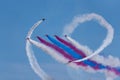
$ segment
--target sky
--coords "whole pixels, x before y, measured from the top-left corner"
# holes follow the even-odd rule
[[[74,17],[80,15],[88,13],[96,13],[100,15],[106,19],[113,27],[115,31],[113,42],[106,48],[102,51],[101,55],[105,56],[106,58],[109,54],[110,55],[120,58],[120,48],[119,50],[120,44],[119,42],[120,38],[120,26],[119,28],[120,22],[120,16],[119,18],[120,10],[119,11],[120,4],[119,6],[120,2],[119,0],[106,0],[102,1],[98,0],[47,0],[1,0],[0,3],[0,37],[1,35],[0,44],[0,80],[40,80],[40,79],[33,71],[30,66],[26,55],[25,46],[25,38],[29,30],[34,23],[43,18],[47,20],[41,24],[39,28],[38,27],[32,36],[32,40],[33,39],[37,41],[36,36],[40,36],[46,39],[45,35],[47,34],[51,35],[51,36],[56,34],[57,35],[61,36],[64,27],[72,21]],[[76,70],[72,69],[67,66],[56,61],[48,55],[36,47],[34,45],[33,47],[36,56],[39,63],[46,72],[52,76],[55,77],[55,80],[86,80],[92,79],[97,80],[104,80],[104,75],[100,73],[96,74],[92,74],[84,71],[80,69],[81,70]],[[97,49],[102,42],[106,35],[106,32],[104,28],[101,28],[101,26],[93,21],[92,21],[79,25],[72,35],[72,37],[80,43],[81,43],[90,47],[93,51]],[[115,79],[119,80],[120,78]]]

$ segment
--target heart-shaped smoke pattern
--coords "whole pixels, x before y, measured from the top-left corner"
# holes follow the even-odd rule
[[[72,23],[71,23],[64,28],[64,30],[63,35],[67,35],[64,37],[68,40],[66,41],[58,37],[59,36],[55,36],[58,40],[58,41],[51,37],[47,35],[47,37],[53,44],[50,43],[46,41],[40,37],[36,37],[41,41],[39,42],[31,39],[31,36],[35,28],[37,28],[40,23],[44,21],[44,19],[43,19],[39,21],[35,24],[33,26],[28,33],[27,37],[26,38],[26,50],[29,61],[32,68],[37,75],[43,80],[54,80],[42,70],[35,57],[33,51],[31,47],[31,43],[32,44],[36,46],[41,49],[47,53],[51,56],[58,61],[68,65],[78,69],[81,68],[87,71],[92,72],[90,71],[99,72],[104,72],[106,75],[106,80],[113,80],[116,76],[120,76],[120,68],[119,70],[120,64],[120,60],[117,58],[113,58],[115,57],[110,56],[107,58],[104,57],[99,55],[98,54],[106,47],[112,42],[114,34],[114,31],[111,25],[101,16],[97,14],[93,13],[89,14],[85,14],[81,16],[78,16],[73,19]],[[83,23],[87,21],[92,21],[90,20],[95,20],[102,26],[107,29],[108,32],[106,37],[101,45],[96,51],[92,52],[92,50],[85,46],[80,44],[76,41],[70,37],[68,36],[73,33],[73,32],[77,27],[80,23]],[[79,56],[78,54],[79,52],[81,56],[82,54],[82,58],[77,57]],[[74,59],[75,57],[79,59],[75,60]],[[95,66],[92,65],[94,64]],[[76,53],[76,57],[75,55]],[[66,45],[63,45],[64,44]],[[112,62],[114,63],[111,63]]]

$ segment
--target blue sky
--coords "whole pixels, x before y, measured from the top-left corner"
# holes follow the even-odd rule
[[[87,13],[94,13],[92,12],[99,14],[105,18],[113,27],[115,31],[114,39],[110,46],[105,49],[102,53],[102,55],[107,56],[110,54],[114,56],[116,56],[120,58],[120,48],[119,50],[120,45],[119,40],[120,42],[120,26],[119,28],[120,22],[120,16],[119,18],[120,12],[119,8],[120,6],[120,2],[119,0],[113,1],[115,0],[107,0],[103,1],[97,0],[47,0],[1,0],[0,3],[0,37],[1,35],[0,44],[0,80],[40,80],[38,76],[33,72],[29,65],[25,50],[25,39],[27,32],[34,23],[43,18],[46,18],[46,21],[39,26],[42,26],[38,28],[34,33],[32,38],[37,41],[36,36],[40,35],[45,38],[44,36],[45,34],[54,35],[54,34],[61,35],[63,31],[64,26],[69,23],[71,22],[74,17],[75,16]],[[87,75],[89,79],[91,76],[89,75],[95,76],[92,74],[90,74],[83,71],[82,70],[78,71],[74,71],[74,74],[73,73],[71,74],[71,68],[70,70],[64,65],[57,62],[48,55],[43,52],[34,46],[33,46],[35,53],[36,56],[39,62],[46,71],[47,72],[59,79],[55,79],[57,80],[61,79],[62,80],[74,80],[72,75],[79,74],[83,76]],[[90,48],[94,50],[100,45],[106,34],[105,33],[104,29],[101,29],[101,26],[91,21],[80,25],[83,27],[78,27],[78,29],[73,33],[72,37],[73,37],[78,41],[83,44],[90,46]],[[77,77],[82,80],[88,80],[87,78],[83,77],[79,78],[77,75]],[[79,72],[84,72],[85,74],[84,75]],[[97,76],[103,76],[103,74],[101,74]],[[58,66],[59,64],[59,68],[58,70]],[[57,73],[54,72],[57,71]],[[61,77],[62,75],[63,79]],[[98,36],[99,33],[99,38]]]

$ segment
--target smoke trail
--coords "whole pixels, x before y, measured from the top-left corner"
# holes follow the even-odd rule
[[[56,54],[57,53],[57,54],[61,54],[61,56],[58,56],[58,57],[53,57],[58,59],[60,58],[61,60],[63,60],[63,62],[64,64],[68,64],[70,66],[74,68],[78,68],[78,65],[84,66],[85,67],[85,65],[82,62],[77,62],[77,63],[69,63],[70,61],[76,60],[71,55],[69,55],[69,53],[68,53],[62,49],[57,46],[44,40],[44,39],[41,38],[41,37],[37,37],[41,43],[43,43],[44,45],[48,46],[48,49],[50,46],[51,50],[50,49],[48,53],[50,53],[51,52],[51,54],[50,55],[54,55],[54,53]],[[51,52],[51,50],[55,50],[54,52]],[[66,59],[64,60],[64,59]],[[47,48],[46,48],[47,49]],[[69,63],[69,64],[68,63]]]
[[[93,51],[86,46],[82,45],[70,37],[66,35],[65,34],[66,39],[73,45],[80,50],[84,52],[85,55],[89,55],[93,53]]]
[[[113,67],[120,67],[120,59],[115,57],[113,57],[110,55],[107,57],[106,58],[102,56],[98,55],[96,55],[96,56],[91,58],[91,60],[93,60],[97,62],[98,63],[102,63],[100,64],[107,65]],[[80,44],[76,41],[70,37],[69,36],[65,36],[67,40],[77,48],[84,52],[87,56],[88,55],[92,53],[92,50],[91,50],[87,47]],[[112,62],[112,63],[111,64],[111,62]]]
[[[37,26],[39,25],[45,20],[43,19],[41,20],[40,20],[32,26],[28,33],[27,38],[26,36],[27,39],[30,38],[35,28],[39,27]]]
[[[40,37],[36,37],[38,38],[40,42],[49,47],[50,47],[56,51],[58,51],[56,52],[64,56],[65,58],[72,59],[72,56],[71,56],[66,52],[62,49],[55,45],[46,41]],[[69,60],[68,59],[68,61],[69,61]]]
[[[103,20],[105,19],[100,16],[96,14],[92,13],[93,14],[88,14],[84,15],[81,17],[76,17],[71,24],[66,27],[65,27],[63,35],[67,35],[65,34],[70,35],[72,33],[79,23],[82,23],[86,21],[90,21],[92,19],[96,19],[99,23],[101,25],[107,29],[108,31],[108,33],[102,45],[91,55],[85,58],[78,60],[78,62],[81,61],[88,59],[92,57],[92,59],[95,58],[94,60],[103,64],[104,65],[108,65],[112,67],[119,67],[120,65],[120,60],[118,58],[114,58],[111,56],[110,56],[107,58],[102,57],[102,56],[97,55],[95,54],[98,54],[106,47],[111,43],[113,38],[114,32],[114,31],[111,25],[106,22],[108,21]],[[91,54],[91,52],[93,51],[89,50],[82,45],[77,42],[69,37],[66,37],[69,41],[79,49],[82,49],[83,51],[86,50],[84,51],[88,50],[88,53],[86,54]],[[106,74],[106,80],[112,80],[117,77],[116,76],[115,74],[112,73],[114,72],[104,71]],[[93,57],[95,55],[97,56]],[[75,62],[77,62],[76,60]],[[112,62],[114,63],[111,63]]]
[[[108,68],[108,71],[107,70],[103,70],[104,73],[106,74],[106,80],[114,80],[118,76],[120,75],[120,70],[119,70],[119,67],[120,67],[120,61],[119,58],[115,58],[115,57],[113,57],[110,55],[107,58],[103,57],[104,56],[96,55],[96,56],[91,58],[91,60],[92,60],[98,63],[101,63],[102,65],[104,65],[104,66],[111,66]],[[87,48],[84,48],[84,46],[83,46],[84,49],[81,49],[81,45],[78,43],[73,39],[71,37],[68,36],[65,36],[70,43],[77,47],[80,47],[78,49],[83,50],[83,51],[86,50]],[[89,52],[88,54],[90,54]],[[110,67],[111,67],[111,68]],[[106,68],[107,69],[107,68]],[[109,68],[110,68],[110,69]],[[117,68],[118,68],[118,69]]]
[[[52,80],[51,77],[50,77],[42,70],[37,61],[34,55],[33,51],[31,47],[31,45],[29,41],[27,41],[26,44],[26,50],[29,61],[32,68],[37,75],[43,80]]]
[[[67,63],[69,60],[65,58],[61,55],[60,54],[60,53],[56,51],[48,46],[47,46],[42,43],[40,43],[31,39],[29,39],[30,43],[31,43],[39,48],[47,53],[51,56],[58,61],[62,62],[63,63]]]
[[[27,37],[26,46],[26,51],[28,59],[30,63],[31,67],[38,76],[43,80],[52,80],[52,78],[47,75],[42,69],[38,63],[35,56],[34,57],[34,53],[31,47],[31,45],[28,39],[30,38],[34,30],[43,20],[38,21],[36,24],[34,24],[28,33]]]
[[[69,47],[75,51],[83,57],[87,57],[86,56],[83,52],[83,51],[80,50],[70,43],[65,40],[61,38],[56,35],[55,36],[57,40],[58,40],[65,45]]]
[[[68,26],[67,25],[64,29],[63,35],[69,35],[77,28],[78,24],[82,23],[86,21],[89,21],[93,19],[97,20],[99,24],[108,30],[108,33],[101,46],[95,51],[94,52],[93,54],[89,55],[89,56],[82,59],[80,59],[73,62],[78,62],[86,60],[98,54],[106,47],[111,43],[113,39],[114,31],[111,25],[101,16],[97,14],[93,13],[90,14],[86,14],[82,16],[79,17],[75,17],[72,23],[71,22]]]
[[[64,50],[69,54],[75,58],[75,59],[79,59],[83,57],[82,56],[78,54],[70,48],[61,43],[55,39],[47,35],[47,37],[50,41]]]
[[[111,80],[116,77],[117,74],[120,75],[120,70],[117,68],[113,68],[107,64],[107,66],[104,66],[108,62],[106,62],[103,64],[96,63],[97,61],[101,61],[100,59],[98,60],[97,58],[103,57],[96,54],[98,54],[106,47],[112,42],[112,40],[114,32],[111,25],[106,22],[102,17],[96,14],[92,13],[93,14],[88,14],[84,15],[81,17],[76,17],[73,23],[72,22],[73,26],[69,27],[69,26],[65,29],[70,29],[65,33],[71,34],[74,30],[78,24],[78,23],[82,23],[86,21],[89,21],[93,19],[97,20],[100,24],[101,25],[107,29],[108,30],[108,34],[105,39],[102,45],[91,55],[89,57],[89,54],[93,53],[92,52],[89,48],[87,48],[84,46],[78,43],[73,39],[67,36],[66,37],[69,41],[70,42],[77,48],[81,50],[81,48],[83,52],[88,55],[88,56],[88,57],[83,58],[82,56],[83,59],[78,58],[77,54],[75,57],[75,55],[73,55],[77,53],[73,53],[74,52],[69,49],[71,48],[66,48],[68,47],[62,45],[54,40],[52,37],[47,36],[48,38],[48,39],[52,40],[53,43],[59,44],[58,47],[62,48],[64,47],[63,51],[64,50],[69,52],[67,53],[71,53],[72,57],[75,58],[81,59],[80,60],[73,61],[75,62],[73,63],[68,64],[68,65],[72,64],[73,67],[73,65],[77,66],[81,66],[80,65],[76,65],[74,64],[81,63],[80,61],[86,60],[86,64],[89,64],[89,66],[85,68],[83,67],[86,71],[90,71],[90,68],[92,71],[92,67],[96,69],[100,68],[101,70],[102,66],[105,67],[106,67],[107,70],[102,70],[106,73],[107,79],[107,80]],[[26,46],[26,50],[29,61],[32,68],[37,75],[43,80],[54,80],[49,76],[40,68],[39,64],[38,64],[31,47],[31,43],[38,47],[39,48],[46,52],[50,55],[55,59],[58,61],[62,62],[63,63],[67,63],[70,59],[65,58],[65,56],[59,54],[62,54],[57,50],[54,48],[47,45],[42,42],[40,43],[31,39],[30,38],[34,30],[44,19],[39,21],[30,29],[30,31],[28,33],[27,37]],[[88,61],[89,59],[90,58],[94,59],[96,61],[94,62]],[[112,58],[114,57],[110,57],[109,59],[113,60]],[[120,66],[118,63],[116,66]],[[95,54],[96,56],[93,58],[93,57]],[[93,69],[95,72],[97,71]],[[116,61],[117,59],[119,63],[119,61],[117,58]],[[104,58],[105,57],[101,58],[104,59]],[[96,68],[97,66],[99,68]],[[116,62],[115,59],[114,61]],[[113,63],[112,65],[114,65]],[[96,64],[96,67],[95,66]]]

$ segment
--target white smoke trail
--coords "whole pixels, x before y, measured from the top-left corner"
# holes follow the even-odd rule
[[[105,73],[106,77],[106,80],[115,80],[113,79],[117,78],[117,74],[116,76],[113,72],[106,71]]]
[[[35,56],[34,57],[34,53],[31,47],[31,43],[41,49],[47,53],[55,59],[60,62],[64,63],[65,64],[69,62],[70,61],[61,55],[60,54],[59,52],[47,46],[42,43],[40,43],[36,41],[35,41],[30,38],[35,28],[37,28],[40,23],[44,21],[42,20],[39,21],[33,25],[29,32],[28,33],[27,37],[25,38],[27,39],[26,42],[26,52],[31,66],[35,73],[43,80],[54,80],[44,72],[38,63]],[[74,68],[75,68],[79,67],[75,64],[73,63],[72,63],[68,64],[68,65]]]
[[[98,55],[95,56],[90,59],[97,62],[97,63],[101,63],[102,65],[114,67],[120,67],[120,60],[117,58],[110,56],[110,55],[106,58],[102,56]],[[77,48],[81,50],[86,54],[87,54],[87,55],[92,53],[92,51],[87,47],[80,44],[76,41],[70,37],[69,36],[65,36],[68,41]],[[89,67],[85,68],[87,69],[82,68],[86,71],[91,72],[102,72],[106,74],[106,80],[113,80],[117,77],[115,73],[113,72],[111,72],[107,70],[99,70],[97,71]]]
[[[39,48],[47,53],[55,59],[60,62],[64,63],[64,64],[69,62],[69,60],[65,58],[61,55],[60,54],[60,53],[53,49],[47,46],[42,43],[40,43],[31,39],[29,39],[30,43],[31,43]]]
[[[75,17],[75,18],[72,23],[65,27],[64,30],[63,35],[71,35],[72,33],[75,29],[76,27],[77,29],[78,24],[82,23],[86,21],[89,21],[93,19],[97,20],[101,26],[105,27],[108,31],[108,33],[105,39],[104,40],[103,44],[91,55],[90,54],[92,53],[92,50],[91,50],[87,47],[80,44],[73,39],[67,36],[66,37],[68,41],[74,45],[79,49],[86,53],[86,55],[90,55],[90,56],[87,57],[79,60],[73,61],[74,62],[78,62],[86,60],[90,58],[93,60],[94,60],[99,63],[101,63],[101,64],[113,67],[120,67],[120,60],[117,58],[115,58],[111,56],[107,57],[109,58],[105,58],[102,56],[96,54],[98,54],[106,47],[111,43],[114,35],[114,31],[111,25],[104,20],[104,18],[99,15],[98,15],[94,13],[90,14],[86,14],[80,17]],[[104,72],[106,75],[106,80],[114,80],[117,76],[115,73],[107,71],[108,70],[103,70],[99,72]]]
[[[30,38],[33,32],[38,26],[39,25],[45,20],[43,19],[41,20],[40,20],[33,25],[29,31],[27,37],[27,39]]]
[[[95,56],[90,59],[93,60],[97,62],[98,63],[100,63],[106,66],[107,64],[107,66],[116,67],[120,67],[120,59],[112,56],[110,55],[107,57],[106,58],[102,56],[98,55]],[[82,45],[70,37],[69,36],[65,36],[67,40],[77,48],[83,51],[86,55],[90,55],[92,52],[93,51],[86,46]],[[111,64],[111,62],[112,62],[112,63]]]
[[[38,76],[43,80],[54,80],[44,72],[38,63],[35,56],[34,55],[33,51],[31,47],[31,45],[28,39],[31,37],[32,33],[34,30],[43,20],[38,21],[35,25],[34,24],[28,33],[27,37],[26,46],[26,51],[28,59],[30,63],[31,67]]]
[[[31,45],[29,41],[27,41],[26,44],[26,50],[29,61],[32,68],[37,75],[43,80],[52,80],[52,78],[47,75],[42,69],[39,65],[37,61],[35,56],[34,55],[33,51],[31,47]]]
[[[106,80],[115,80],[113,78],[107,77]]]
[[[55,50],[41,43],[35,41],[31,39],[30,38],[34,30],[43,20],[38,21],[33,27],[32,27],[28,33],[27,37],[26,48],[27,55],[31,66],[35,73],[43,80],[54,80],[44,72],[41,68],[37,62],[37,61],[32,50],[31,46],[30,42],[31,43],[40,48],[44,51],[46,52],[50,55],[55,59],[58,61],[59,61],[63,63],[67,63],[69,60],[65,58],[61,55]],[[81,17],[76,17],[72,24],[69,24],[73,26],[71,26],[65,27],[67,28],[63,30],[69,31],[62,34],[66,34],[68,35],[72,33],[79,23],[82,23],[86,21],[89,21],[93,19],[98,20],[99,23],[108,30],[108,36],[107,34],[106,38],[103,43],[93,54],[87,57],[82,59],[83,60],[78,60],[74,62],[77,62],[82,61],[90,58],[94,56],[95,55],[100,56],[96,54],[98,54],[106,47],[112,42],[112,40],[114,32],[110,24],[109,24],[100,16],[96,14],[92,13],[93,14],[88,14],[84,15]],[[90,52],[90,54],[93,52],[90,49],[82,45],[79,45],[79,49],[83,49],[81,50],[85,51],[85,53],[89,55]],[[72,42],[74,43],[72,44],[78,45],[78,43],[70,40],[68,36],[68,40]],[[114,76],[112,78],[108,76],[110,75],[107,74],[107,71],[106,73],[108,78],[106,79],[109,80],[111,79],[112,80]],[[67,65],[74,66],[74,64],[76,68],[76,65],[74,63],[70,63],[70,64]],[[86,70],[91,71],[89,70],[88,69],[90,69],[89,66],[87,70],[86,68]]]
[[[31,39],[29,39],[30,43],[34,44],[36,46],[47,53],[52,57],[58,61],[64,63],[65,64],[69,62],[70,60],[64,57],[62,56],[64,55],[60,55],[62,54],[57,51],[41,43],[35,41]],[[74,68],[78,68],[78,67],[75,63],[72,63],[68,64],[68,65]]]
[[[86,46],[83,45],[79,43],[70,37],[66,35],[67,36],[65,36],[68,41],[77,48],[84,52],[86,55],[89,55],[94,52]]]
[[[93,19],[97,20],[99,24],[108,30],[108,33],[101,46],[95,51],[94,52],[94,53],[82,59],[80,59],[73,62],[78,62],[86,60],[98,54],[106,47],[112,42],[114,34],[114,31],[111,25],[101,16],[97,14],[93,13],[90,14],[86,14],[82,16],[78,17],[75,17],[72,23],[71,22],[68,26],[67,25],[64,29],[63,35],[68,35],[72,34],[73,31],[77,28],[78,24],[83,23],[87,21],[89,21]]]

